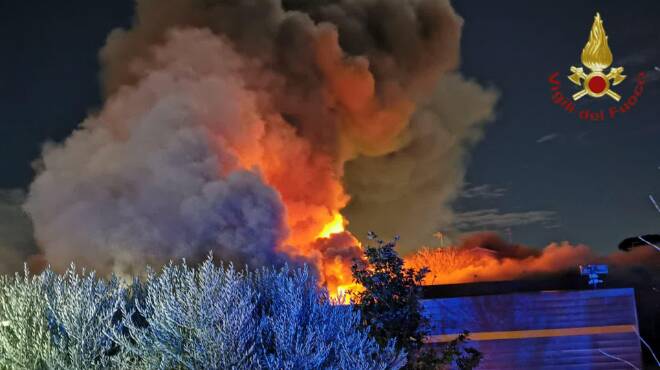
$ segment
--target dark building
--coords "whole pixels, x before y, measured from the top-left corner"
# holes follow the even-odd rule
[[[507,287],[521,288],[519,281],[502,283],[486,283],[428,287],[423,305],[431,326],[429,341],[432,345],[450,340],[464,330],[470,331],[471,344],[485,354],[479,369],[621,369],[642,368],[641,349],[635,293],[633,288],[624,288],[585,290],[545,290],[529,292],[506,293]],[[452,297],[447,291],[457,292],[462,290],[471,292],[468,296]],[[443,296],[449,298],[429,298],[433,296]]]
[[[549,291],[435,299],[424,300],[424,306],[432,328],[429,343],[441,343],[450,340],[463,330],[470,330],[472,345],[485,354],[480,369],[628,369],[633,368],[621,360],[626,361],[641,369],[641,349],[639,339],[634,290],[626,288],[573,291]]]

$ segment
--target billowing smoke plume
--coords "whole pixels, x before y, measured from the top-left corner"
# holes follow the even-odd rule
[[[99,115],[91,118],[61,146],[46,146],[43,158],[43,170],[32,185],[26,208],[34,220],[37,238],[42,243],[47,260],[56,265],[65,264],[72,259],[105,271],[119,265],[130,268],[133,263],[159,263],[170,258],[199,257],[213,250],[218,256],[258,264],[269,262],[276,254],[275,247],[286,238],[283,207],[278,193],[264,182],[258,169],[251,169],[262,153],[265,123],[258,114],[256,95],[245,88],[238,75],[243,60],[210,32],[201,30],[171,32],[167,47],[155,52],[154,65],[137,86],[127,88],[110,98]]]
[[[137,0],[135,23],[131,29],[113,31],[101,53],[106,101],[99,113],[87,119],[65,143],[45,147],[39,174],[32,185],[25,207],[34,222],[36,237],[48,261],[59,268],[73,259],[101,270],[130,270],[145,263],[160,264],[172,258],[197,257],[211,250],[221,258],[254,265],[271,263],[285,257],[311,261],[331,287],[350,282],[350,260],[361,253],[352,234],[343,231],[342,211],[354,233],[363,234],[369,229],[400,233],[413,244],[415,235],[430,236],[437,226],[452,222],[448,204],[462,183],[464,151],[479,138],[482,124],[491,118],[496,94],[451,73],[458,64],[461,21],[446,0],[291,1],[283,0]]]
[[[345,180],[352,199],[345,213],[351,222],[349,228],[357,235],[365,235],[370,230],[374,229],[385,235],[399,234],[405,251],[433,242],[433,234],[439,230],[447,230],[455,219],[449,205],[456,197],[463,184],[465,169],[463,162],[466,150],[481,137],[483,123],[491,118],[493,107],[497,97],[494,91],[484,89],[474,82],[466,81],[459,76],[452,74],[444,77],[434,92],[413,116],[408,133],[408,142],[397,151],[387,156],[373,157],[361,157],[347,164]]]

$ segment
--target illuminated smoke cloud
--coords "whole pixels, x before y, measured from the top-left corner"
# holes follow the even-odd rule
[[[60,266],[72,259],[105,271],[112,269],[129,270],[146,262],[158,264],[170,258],[195,257],[210,249],[221,258],[257,265],[276,261],[280,256],[311,261],[324,279],[336,286],[350,282],[350,259],[360,254],[355,237],[346,232],[319,239],[325,226],[343,213],[353,234],[363,237],[367,229],[401,234],[412,246],[432,234],[439,225],[451,224],[452,215],[448,205],[462,185],[465,152],[480,137],[483,124],[491,119],[497,94],[453,73],[458,64],[461,21],[446,0],[279,1],[137,0],[135,24],[128,30],[113,30],[101,52],[102,74],[106,100],[99,114],[89,117],[65,143],[45,147],[39,174],[32,185],[25,207],[34,221],[36,237],[48,261]]]
[[[465,156],[468,149],[482,137],[482,124],[492,118],[492,112],[497,96],[495,91],[486,89],[455,74],[446,75],[429,99],[421,105],[413,117],[408,135],[408,142],[395,152],[383,157],[362,157],[347,164],[346,171],[347,189],[353,200],[345,212],[351,222],[350,229],[357,235],[365,235],[367,231],[374,229],[385,235],[401,235],[401,246],[408,251],[433,242],[433,234],[439,230],[447,230],[455,219],[449,203],[457,197],[462,186],[465,172]]]
[[[466,236],[458,245],[441,248],[424,248],[406,257],[407,266],[418,268],[426,266],[431,270],[426,279],[424,284],[452,284],[485,281],[497,281],[512,280],[542,276],[550,279],[566,272],[577,272],[579,265],[596,264],[608,264],[613,275],[620,277],[634,278],[655,270],[660,263],[660,254],[651,248],[638,248],[628,252],[617,252],[604,256],[599,256],[590,247],[583,245],[572,245],[567,242],[552,243],[541,250],[521,245],[508,243],[494,233],[479,233]]]
[[[42,170],[33,184],[25,207],[35,223],[36,236],[49,262],[60,268],[73,260],[103,271],[114,269],[131,270],[148,262],[160,264],[171,258],[202,257],[211,250],[219,257],[257,265],[277,261],[275,247],[285,238],[284,210],[277,193],[264,183],[259,171],[241,167],[237,153],[240,147],[257,151],[265,127],[255,112],[255,96],[243,87],[241,81],[234,77],[242,59],[207,31],[174,32],[167,47],[156,53],[159,64],[139,84],[112,97],[98,116],[91,117],[62,145],[49,145],[44,152]]]

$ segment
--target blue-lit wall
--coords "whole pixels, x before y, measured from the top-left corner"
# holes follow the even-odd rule
[[[431,345],[445,341],[453,335],[469,329],[474,340],[469,343],[485,354],[480,369],[632,369],[630,365],[606,356],[601,352],[627,360],[636,367],[641,368],[640,343],[635,331],[638,327],[633,289],[599,289],[576,291],[556,291],[423,300],[424,309],[431,325],[430,336]]]

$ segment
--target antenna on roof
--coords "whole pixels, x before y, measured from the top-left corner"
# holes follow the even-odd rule
[[[441,243],[441,247],[444,247],[444,233],[440,231],[437,232],[432,235],[437,239],[439,239]]]
[[[603,279],[600,279],[600,275],[604,275],[608,274],[608,266],[604,264],[598,264],[594,265],[588,265],[584,266],[580,265],[579,267],[581,275],[586,276],[589,278],[588,284],[591,285],[596,290],[598,283],[603,283]]]

